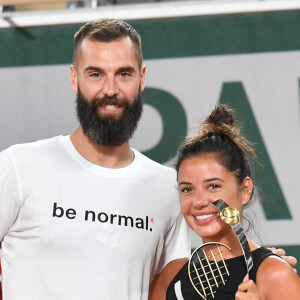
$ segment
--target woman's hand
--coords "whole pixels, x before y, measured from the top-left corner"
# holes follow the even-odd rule
[[[255,282],[254,284],[253,280],[249,280],[249,277],[247,273],[242,283],[239,285],[238,290],[235,295],[235,300],[259,300],[260,298],[257,292],[257,288]]]

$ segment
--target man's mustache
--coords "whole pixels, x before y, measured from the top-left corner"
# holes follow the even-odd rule
[[[91,101],[93,102],[90,102],[90,106],[93,108],[98,108],[101,106],[109,105],[122,106],[126,106],[129,104],[128,100],[124,99],[120,99],[116,97],[107,97],[107,96],[100,99],[101,98],[96,98]]]

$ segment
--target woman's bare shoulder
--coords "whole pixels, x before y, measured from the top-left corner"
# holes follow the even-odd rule
[[[300,294],[300,279],[295,271],[289,264],[279,257],[274,255],[268,257],[263,261],[258,270],[256,278],[256,282],[260,296],[264,299],[270,299],[274,300],[279,299],[297,299]]]

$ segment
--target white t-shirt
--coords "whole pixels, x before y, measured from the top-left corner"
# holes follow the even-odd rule
[[[129,166],[118,169],[110,169],[95,165],[85,159],[77,152],[68,136],[59,136],[29,144],[12,146],[0,154],[0,240],[2,244],[1,260],[3,276],[3,292],[4,300],[77,300],[100,299],[129,300],[147,299],[149,284],[155,273],[159,273],[166,264],[176,258],[190,256],[190,242],[188,228],[180,212],[175,171],[151,160],[134,149],[135,159]]]

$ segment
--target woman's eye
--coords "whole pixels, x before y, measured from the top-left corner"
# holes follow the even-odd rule
[[[212,189],[216,189],[222,187],[218,184],[215,184],[213,183],[209,185],[209,188]]]
[[[187,193],[193,190],[191,189],[193,188],[187,187],[183,188],[181,190],[182,193]]]

